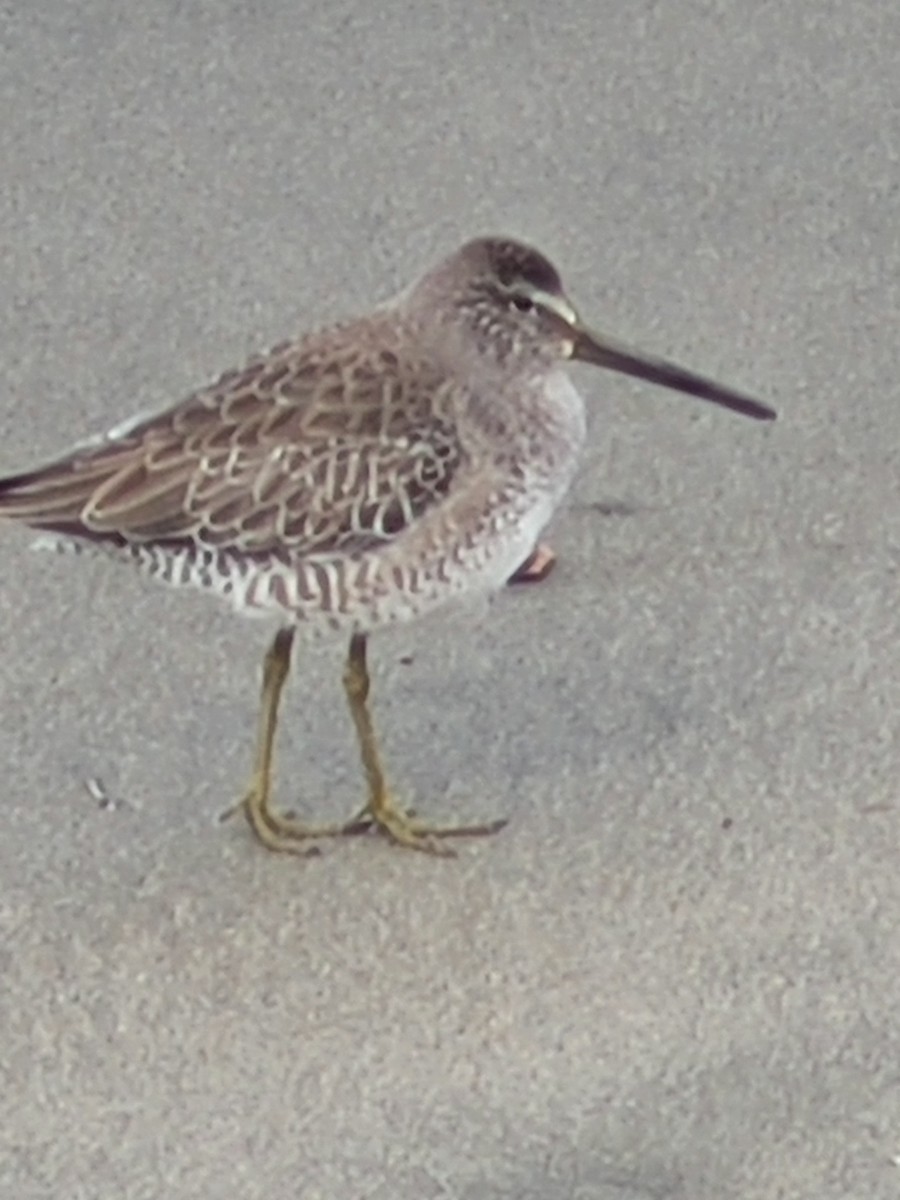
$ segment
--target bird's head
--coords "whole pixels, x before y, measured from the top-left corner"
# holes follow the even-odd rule
[[[442,330],[457,331],[470,349],[506,370],[546,370],[554,363],[566,360],[589,363],[698,397],[752,418],[770,420],[777,414],[765,404],[677,365],[632,348],[588,327],[567,297],[558,271],[543,254],[529,246],[507,238],[489,237],[472,240],[428,273],[412,292],[415,299],[437,313]]]

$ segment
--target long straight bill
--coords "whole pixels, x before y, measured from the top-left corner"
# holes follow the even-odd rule
[[[653,357],[586,328],[579,323],[574,329],[575,337],[572,358],[641,379],[661,386],[697,397],[757,420],[774,420],[777,413],[770,407],[748,396],[665,360]]]

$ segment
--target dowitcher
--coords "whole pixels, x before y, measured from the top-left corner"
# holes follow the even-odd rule
[[[571,362],[590,363],[689,394],[759,420],[773,419],[772,408],[664,360],[651,357],[587,328],[566,295],[555,267],[535,249],[503,237],[470,241],[392,301],[360,318],[277,346],[158,415],[137,417],[50,463],[0,480],[0,513],[53,535],[63,546],[106,552],[173,586],[200,588],[227,599],[240,613],[271,615],[280,624],[265,658],[255,764],[249,787],[239,804],[257,837],[270,849],[307,853],[318,838],[374,827],[406,847],[447,854],[445,837],[493,833],[505,822],[434,827],[400,807],[387,786],[368,709],[367,638],[382,625],[412,619],[470,594],[493,594],[526,559],[570,484],[585,437],[585,410],[566,370]],[[280,697],[289,669],[296,630],[340,633],[350,641],[343,681],[367,780],[368,801],[352,819],[339,825],[309,826],[270,805],[273,751]]]

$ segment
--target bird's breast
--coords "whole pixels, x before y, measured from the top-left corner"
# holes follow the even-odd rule
[[[506,438],[511,474],[526,480],[526,490],[543,497],[554,508],[570,485],[586,438],[585,406],[581,396],[564,370],[557,370],[542,380],[540,386],[523,392],[512,416]]]
[[[550,480],[572,475],[587,434],[584,401],[563,368],[554,368],[548,374],[495,386],[483,384],[470,394],[466,412],[457,425],[474,459],[486,457],[502,468],[507,467],[519,474],[546,476]]]
[[[574,461],[579,457],[586,438],[586,420],[584,400],[575,387],[566,371],[560,368],[548,374],[536,403],[546,435],[546,446],[564,457],[568,454]]]

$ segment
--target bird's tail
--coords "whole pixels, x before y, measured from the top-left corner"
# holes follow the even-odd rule
[[[92,532],[87,516],[93,500],[100,489],[121,467],[121,451],[118,455],[114,446],[108,452],[86,456],[74,454],[27,471],[0,478],[0,518],[19,521],[33,528],[70,536],[90,537]]]

